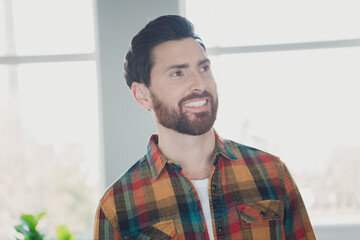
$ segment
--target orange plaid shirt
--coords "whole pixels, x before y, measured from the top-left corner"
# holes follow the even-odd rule
[[[209,181],[209,198],[212,217],[213,233],[216,239],[256,240],[277,239],[316,239],[300,193],[286,167],[277,157],[253,148],[222,139],[216,134],[217,151],[214,158],[214,170]],[[100,201],[96,214],[94,233],[94,239],[154,239],[158,240],[165,239],[209,239],[208,233],[199,198],[195,189],[191,182],[181,171],[181,166],[167,159],[162,155],[157,146],[157,135],[153,135],[149,141],[148,150],[145,156],[137,162],[114,183],[106,192]]]

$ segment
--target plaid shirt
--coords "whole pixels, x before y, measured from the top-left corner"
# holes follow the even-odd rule
[[[216,239],[261,239],[316,239],[302,199],[296,186],[285,165],[276,157],[253,148],[222,139],[216,134],[217,151],[214,158],[214,169],[209,182],[209,197],[212,217],[213,233]],[[191,182],[182,172],[181,167],[163,156],[156,145],[158,139],[158,135],[153,135],[149,142],[147,154],[134,165],[108,189],[100,201],[96,214],[94,233],[94,239],[153,239],[157,240],[166,239],[209,239],[205,221],[199,198],[194,187]]]

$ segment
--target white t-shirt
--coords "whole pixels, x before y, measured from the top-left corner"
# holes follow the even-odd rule
[[[203,212],[205,219],[206,224],[209,234],[210,240],[214,240],[213,230],[212,225],[212,221],[210,207],[209,196],[208,191],[209,179],[204,179],[202,180],[191,180],[196,190],[199,197]]]

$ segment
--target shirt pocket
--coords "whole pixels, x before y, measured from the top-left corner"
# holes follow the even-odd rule
[[[162,221],[152,225],[144,228],[138,231],[132,233],[124,237],[125,240],[164,240],[177,239],[176,236],[176,231],[175,226],[173,222],[173,220],[168,220],[166,221]]]
[[[237,205],[237,209],[241,220],[242,220],[248,223],[260,222],[261,221],[280,220],[282,217],[282,211],[281,204],[279,200],[261,200],[263,201],[259,201],[253,202]]]
[[[261,201],[251,202],[238,205],[237,204],[237,208],[240,220],[240,226],[242,234],[244,239],[269,239],[274,240],[283,239],[282,228],[282,220],[283,210],[281,202],[278,200],[263,200]]]

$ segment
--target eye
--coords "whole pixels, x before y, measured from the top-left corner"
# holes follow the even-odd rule
[[[205,66],[203,66],[200,70],[200,72],[205,72],[209,70],[211,68],[207,65]]]
[[[172,72],[171,77],[178,77],[183,76],[183,75],[182,71],[177,71],[173,73]]]

